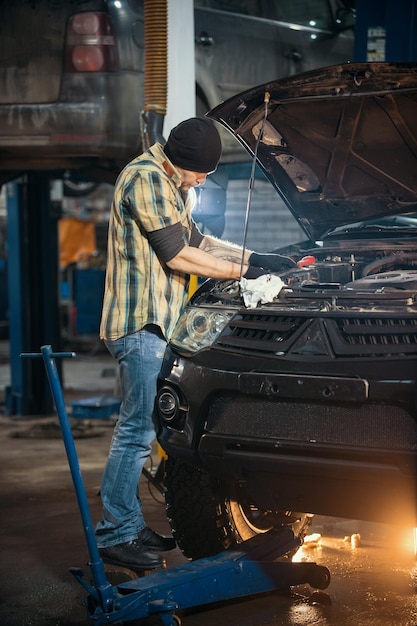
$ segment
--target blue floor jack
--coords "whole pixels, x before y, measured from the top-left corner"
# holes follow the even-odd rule
[[[41,353],[25,353],[20,356],[30,358],[43,357],[49,383],[57,411],[69,465],[80,511],[90,559],[89,564],[93,585],[85,580],[83,571],[77,567],[69,570],[88,593],[87,609],[89,620],[97,626],[104,624],[122,624],[129,621],[143,619],[154,615],[158,616],[164,626],[178,626],[181,621],[176,611],[259,594],[306,583],[317,589],[326,589],[330,581],[329,569],[314,563],[293,563],[289,559],[277,560],[300,546],[300,541],[290,529],[267,532],[242,543],[215,556],[201,559],[154,573],[113,586],[107,579],[103,562],[100,557],[95,537],[93,524],[70,424],[65,405],[55,358],[76,357],[74,352],[53,353],[50,345],[41,347]]]

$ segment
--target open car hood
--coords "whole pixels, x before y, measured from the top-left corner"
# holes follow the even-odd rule
[[[331,228],[354,222],[400,213],[415,213],[417,209],[417,63],[352,63],[323,68],[261,85],[234,96],[210,111],[207,116],[223,125],[236,137],[252,157],[256,151],[256,144],[264,119],[267,114],[257,152],[257,163],[276,189],[311,240],[318,240]]]

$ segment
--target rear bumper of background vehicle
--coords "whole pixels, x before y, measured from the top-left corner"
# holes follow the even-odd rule
[[[137,78],[125,74],[121,75],[106,75],[67,77],[63,80],[60,101],[44,104],[28,104],[0,105],[0,169],[32,169],[44,165],[58,169],[62,166],[68,167],[68,159],[82,159],[94,157],[113,159],[122,158],[133,154],[140,148],[140,112],[139,95],[132,97],[139,88]],[[124,81],[122,90],[122,75]]]
[[[243,373],[203,368],[180,358],[173,373],[181,372],[179,379],[167,372],[164,381],[160,380],[160,391],[172,389],[179,399],[180,410],[173,420],[165,420],[159,416],[160,429],[158,437],[161,444],[169,454],[204,468],[223,479],[244,484],[258,506],[372,520],[397,522],[411,522],[416,515],[416,458],[417,428],[414,416],[415,383],[409,380],[392,380],[386,384],[361,378],[315,376],[253,372]]]
[[[34,107],[18,106],[12,108],[0,107],[0,126],[3,130],[0,136],[0,169],[32,169],[36,167],[42,168],[42,164],[47,164],[47,168],[59,169],[61,165],[68,166],[67,159],[82,159],[94,157],[102,157],[113,158],[121,153],[126,154],[126,138],[116,125],[108,129],[108,112],[105,106],[97,104],[76,103],[70,104],[39,105],[34,111]],[[7,124],[5,118],[12,119],[12,124]]]

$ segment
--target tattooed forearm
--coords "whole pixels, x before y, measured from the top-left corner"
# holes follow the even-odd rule
[[[205,236],[199,246],[201,250],[218,258],[236,263],[241,263],[242,257],[242,248],[232,243],[221,241],[211,237]],[[247,251],[245,254],[245,260],[246,260],[248,253]]]

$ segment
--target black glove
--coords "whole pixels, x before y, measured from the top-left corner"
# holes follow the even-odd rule
[[[276,254],[261,254],[254,252],[249,256],[249,265],[251,266],[263,268],[266,270],[278,272],[287,270],[293,268],[297,267],[296,263],[289,257]]]
[[[270,272],[261,267],[259,267],[249,266],[243,277],[247,279],[255,279],[263,275],[269,274]]]

